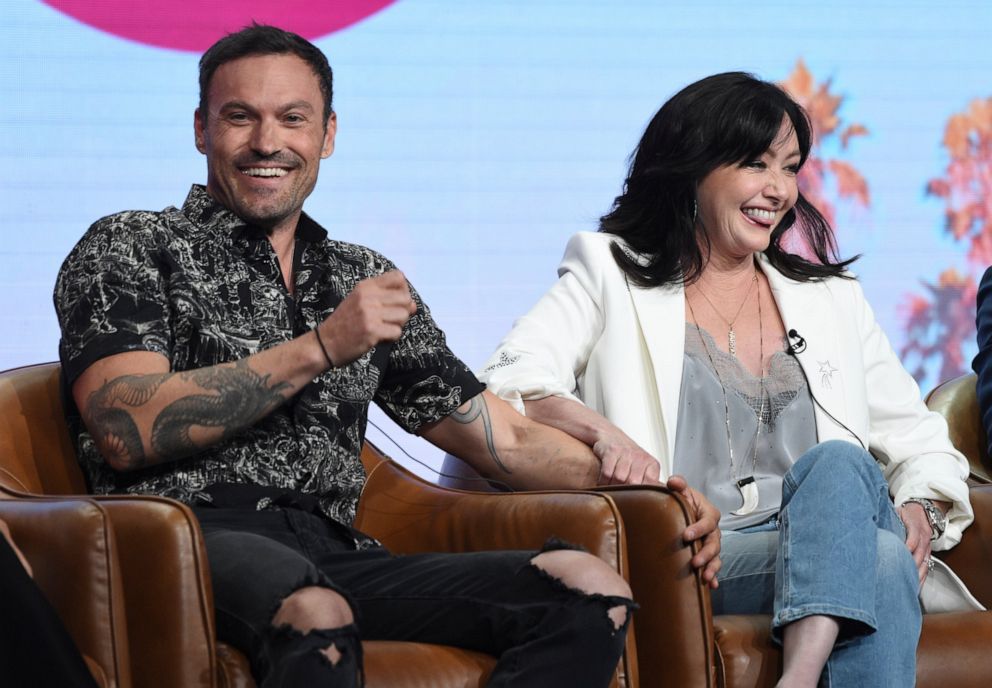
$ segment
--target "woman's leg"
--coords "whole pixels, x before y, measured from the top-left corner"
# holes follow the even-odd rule
[[[915,685],[916,651],[922,619],[917,596],[919,578],[903,538],[880,528],[878,532],[875,578],[876,594],[876,631],[838,644],[828,660],[825,673],[828,686],[874,686],[890,688],[901,688]]]
[[[832,617],[837,623],[837,646],[827,662],[827,686],[910,686],[915,672],[915,651],[921,623],[913,561],[904,543],[904,531],[888,496],[888,486],[871,455],[850,443],[833,441],[816,446],[798,460],[783,480],[783,508],[781,514],[781,543],[777,563],[773,629],[779,637],[786,626],[798,620],[818,616]],[[805,673],[819,673],[823,660],[822,641],[833,633],[829,625],[813,621],[787,634],[786,665]],[[801,629],[813,627],[812,640]]]
[[[779,547],[779,535],[776,519],[767,523],[739,531],[723,531],[721,535],[721,555],[722,566],[718,575],[719,587],[711,592],[713,611],[714,615],[731,614],[771,614],[773,610],[776,561]]]

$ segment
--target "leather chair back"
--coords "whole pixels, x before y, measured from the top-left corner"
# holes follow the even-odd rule
[[[987,434],[982,422],[976,394],[977,377],[973,372],[942,383],[932,390],[926,397],[926,403],[929,409],[942,415],[948,423],[950,439],[955,447],[965,455],[969,462],[972,482],[981,484],[992,483],[992,466],[988,454]]]
[[[13,369],[0,373],[0,486],[19,492],[52,495],[84,494],[88,491],[66,427],[60,390],[60,367],[58,363],[46,363]]]

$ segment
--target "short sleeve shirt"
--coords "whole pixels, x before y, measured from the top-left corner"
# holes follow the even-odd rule
[[[168,357],[174,373],[238,360],[302,335],[328,317],[358,282],[394,268],[388,260],[368,248],[328,239],[326,231],[304,214],[298,223],[294,261],[295,295],[286,290],[275,254],[264,232],[248,225],[209,196],[203,186],[194,186],[181,209],[170,207],[161,212],[127,211],[98,220],[86,233],[62,265],[53,295],[62,333],[60,352],[66,390],[97,359],[127,351],[153,351]],[[195,504],[213,501],[209,488],[218,485],[249,485],[316,498],[318,511],[342,524],[352,524],[365,475],[360,459],[370,401],[376,401],[392,419],[409,432],[443,418],[485,388],[448,348],[444,336],[412,287],[417,309],[397,342],[374,347],[354,363],[322,373],[282,406],[246,430],[192,456],[127,473],[115,472],[103,459],[72,403],[66,405],[80,460],[93,492],[156,494]]]

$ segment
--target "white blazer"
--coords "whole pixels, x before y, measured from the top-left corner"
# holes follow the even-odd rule
[[[685,301],[682,287],[640,288],[629,284],[608,249],[617,238],[608,234],[583,232],[570,239],[558,272],[560,279],[530,312],[517,321],[479,376],[491,390],[524,413],[523,400],[556,395],[575,399],[604,415],[659,461],[663,478],[671,474],[681,386],[685,332]],[[905,371],[873,316],[856,279],[831,278],[818,282],[797,282],[782,275],[762,256],[758,257],[787,330],[795,330],[805,341],[806,349],[797,355],[818,405],[814,404],[818,440],[841,439],[866,446],[880,464],[896,505],[913,496],[952,502],[946,531],[933,549],[947,549],[959,542],[963,531],[973,520],[966,481],[969,472],[966,459],[950,444],[945,420],[925,407],[914,379]]]

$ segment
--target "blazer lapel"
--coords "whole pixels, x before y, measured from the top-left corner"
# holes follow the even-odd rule
[[[672,468],[682,376],[685,333],[685,314],[684,293],[682,288],[641,288],[627,284],[640,328],[642,347],[647,351],[659,396],[665,439],[667,449],[665,474],[669,475]]]
[[[818,440],[822,442],[831,439],[850,438],[849,433],[832,420],[823,410],[849,426],[844,374],[850,372],[850,367],[843,362],[832,299],[825,285],[816,282],[800,283],[783,276],[769,264],[762,254],[758,261],[768,281],[786,330],[788,342],[803,370],[809,385],[809,389],[819,406],[814,402]],[[796,337],[789,337],[789,333],[794,331]]]

